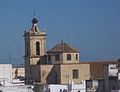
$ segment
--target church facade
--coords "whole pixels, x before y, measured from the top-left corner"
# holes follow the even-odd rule
[[[74,83],[81,83],[82,80],[85,80],[90,78],[90,68],[89,70],[90,65],[88,64],[84,64],[80,63],[79,56],[79,51],[75,48],[74,48],[67,44],[63,41],[60,42],[53,47],[50,51],[46,51],[46,32],[45,30],[41,31],[39,30],[38,25],[38,20],[35,16],[32,20],[32,27],[29,31],[25,31],[24,33],[25,45],[25,58],[24,56],[25,62],[25,76],[27,80],[33,80],[38,83],[43,84],[68,84],[70,80],[71,81],[74,81]]]
[[[107,64],[114,64],[118,63],[116,60],[102,61],[101,60],[96,62],[97,61],[89,62],[80,62],[79,58],[80,56],[80,55],[79,51],[75,48],[74,48],[63,41],[61,41],[54,46],[53,48],[48,51],[46,51],[46,31],[45,29],[41,31],[38,27],[38,19],[35,17],[33,17],[32,22],[32,26],[30,30],[24,32],[25,48],[25,57],[24,55],[25,63],[25,72],[26,84],[30,84],[30,82],[31,80],[38,84],[67,84],[71,81],[73,81],[75,83],[79,84],[83,81],[81,80],[95,80],[104,79],[104,70],[103,66]]]

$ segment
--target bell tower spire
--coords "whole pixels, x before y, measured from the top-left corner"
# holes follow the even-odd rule
[[[36,16],[34,15],[33,19],[32,20],[32,27],[29,31],[25,31],[24,33],[25,45],[25,58],[24,56],[25,62],[25,74],[27,78],[30,78],[31,74],[30,75],[31,71],[31,65],[36,65],[40,58],[46,55],[46,31],[40,31],[38,27],[38,20]]]

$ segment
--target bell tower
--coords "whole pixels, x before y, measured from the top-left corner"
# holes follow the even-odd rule
[[[29,79],[31,75],[30,76],[31,72],[31,65],[36,65],[40,58],[46,54],[46,32],[45,30],[41,31],[39,30],[38,25],[38,19],[34,16],[32,20],[32,25],[31,29],[27,32],[26,30],[24,33],[25,47],[25,57],[24,55],[25,63],[25,74],[26,78],[27,78]]]

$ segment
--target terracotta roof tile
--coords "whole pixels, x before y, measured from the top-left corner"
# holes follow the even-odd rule
[[[90,64],[90,73],[91,79],[103,79],[104,75],[104,67],[103,66],[107,64],[117,64],[119,62],[117,61],[101,61],[97,62],[84,62],[84,64],[87,63],[85,64]],[[82,63],[83,63],[83,62],[82,61]]]
[[[56,45],[49,51],[48,50],[48,54],[50,52],[56,52],[69,53],[78,53],[78,50],[70,46],[62,41],[60,43]]]

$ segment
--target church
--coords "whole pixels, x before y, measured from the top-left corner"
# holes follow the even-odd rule
[[[25,62],[25,77],[27,81],[26,84],[30,84],[30,80],[32,80],[37,83],[40,84],[67,84],[70,82],[68,81],[73,81],[74,83],[79,84],[84,80],[97,79],[103,78],[103,65],[106,64],[115,63],[117,62],[110,61],[100,62],[102,61],[96,62],[80,62],[79,58],[80,56],[80,55],[79,51],[75,48],[69,45],[63,41],[63,40],[56,44],[53,48],[48,51],[46,51],[46,31],[45,29],[41,31],[38,26],[38,21],[37,17],[34,16],[32,20],[32,26],[30,30],[24,32],[25,48],[25,54],[24,58]]]

